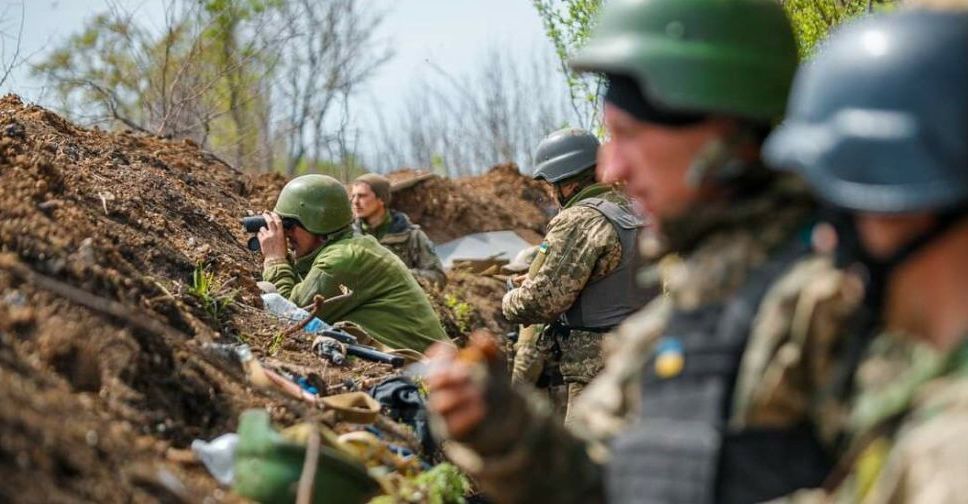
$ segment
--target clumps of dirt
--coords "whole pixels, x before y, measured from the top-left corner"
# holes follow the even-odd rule
[[[506,289],[504,282],[496,278],[459,271],[451,271],[447,273],[448,281],[444,288],[440,289],[421,279],[421,284],[424,288],[448,335],[460,346],[466,343],[466,338],[474,329],[486,329],[496,335],[503,336],[514,328],[505,318],[501,310],[501,299]]]
[[[0,482],[0,502],[94,501],[99,502],[233,500],[201,468],[173,455],[197,438],[209,439],[235,429],[239,413],[246,408],[268,408],[275,420],[286,423],[316,418],[320,411],[272,390],[252,389],[238,371],[209,351],[221,344],[247,343],[264,362],[304,376],[314,375],[330,392],[365,387],[391,373],[389,367],[357,361],[349,368],[333,368],[310,353],[307,336],[279,337],[281,325],[258,308],[259,257],[246,249],[239,217],[271,207],[285,179],[277,175],[247,176],[191,143],[125,132],[111,133],[78,127],[46,110],[10,96],[0,99]],[[547,221],[541,188],[506,165],[481,176],[455,182],[433,178],[399,194],[399,203],[439,241],[483,230],[521,228],[540,232]],[[456,273],[443,291],[430,292],[452,337],[482,326],[500,334],[508,326],[500,316],[500,281]],[[195,272],[205,271],[211,286],[202,298],[191,289]],[[210,307],[214,297],[233,300],[216,313]]]
[[[246,250],[238,217],[260,208],[248,199],[263,186],[188,142],[80,128],[43,109],[9,96],[0,99],[0,482],[0,502],[188,500],[226,497],[201,467],[170,461],[169,449],[184,449],[192,439],[213,437],[234,429],[239,412],[250,407],[268,408],[281,421],[312,418],[316,410],[276,392],[256,390],[208,354],[206,344],[247,342],[260,357],[276,351],[275,359],[316,371],[329,386],[343,386],[343,381],[389,374],[390,369],[357,362],[352,369],[327,369],[307,351],[309,342],[297,337],[279,341],[280,325],[262,313],[255,283],[259,276],[259,257]],[[189,290],[195,270],[205,270],[211,278],[210,296],[228,296],[235,302],[216,317]]]
[[[394,191],[392,207],[408,214],[412,221],[419,224],[434,242],[443,243],[468,234],[487,231],[510,230],[527,230],[541,235],[555,210],[554,199],[543,184],[521,174],[515,164],[496,165],[483,175],[456,179],[448,179],[435,176],[402,190]],[[390,180],[396,184],[416,175],[413,171],[389,175]]]

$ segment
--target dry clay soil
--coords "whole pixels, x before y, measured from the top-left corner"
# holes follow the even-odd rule
[[[186,461],[185,450],[194,438],[208,439],[235,429],[239,413],[246,408],[267,408],[278,423],[289,424],[316,417],[320,411],[277,392],[250,388],[241,374],[204,350],[209,343],[246,341],[263,361],[301,374],[318,376],[332,392],[366,386],[393,373],[387,366],[356,361],[350,368],[334,368],[310,354],[307,336],[297,334],[272,346],[283,325],[263,313],[255,284],[259,277],[259,257],[244,248],[245,237],[237,218],[270,207],[285,179],[277,175],[248,176],[188,142],[162,139],[128,132],[112,133],[81,128],[48,111],[10,96],[0,99],[0,502],[75,502],[234,501],[240,499],[217,485],[199,465]],[[437,241],[483,230],[520,229],[539,234],[547,222],[544,194],[512,166],[502,166],[481,177],[455,181],[433,178],[398,194],[399,201],[426,230]],[[468,326],[507,330],[498,308],[502,285],[496,280],[456,273],[444,292],[429,290],[448,332],[457,339]],[[200,267],[213,274],[217,293],[233,296],[234,302],[216,321],[189,292],[193,271]],[[474,309],[458,318],[453,311],[453,299],[468,303]]]

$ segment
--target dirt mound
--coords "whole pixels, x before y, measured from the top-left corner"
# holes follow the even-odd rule
[[[0,482],[0,502],[128,501],[235,499],[220,489],[200,466],[184,463],[178,454],[195,438],[208,439],[235,428],[239,412],[250,407],[268,408],[276,421],[287,423],[318,417],[319,411],[277,392],[252,389],[236,369],[227,368],[204,349],[211,344],[246,342],[265,363],[305,376],[314,373],[330,391],[367,387],[391,372],[386,366],[356,361],[351,369],[330,368],[309,352],[309,341],[303,337],[279,338],[281,325],[258,309],[259,258],[247,250],[238,217],[271,207],[285,179],[278,175],[247,176],[189,142],[80,128],[47,111],[10,96],[0,99]],[[398,194],[398,203],[439,242],[476,231],[520,228],[540,232],[547,221],[544,192],[510,165],[496,168],[486,175],[455,181],[432,178]],[[430,293],[450,334],[458,335],[480,326],[502,333],[508,326],[500,315],[501,282],[455,272],[447,289]],[[192,293],[193,275],[204,270],[212,286],[202,297]],[[229,298],[235,302],[215,310],[210,301]]]
[[[515,164],[497,165],[483,175],[456,179],[433,177],[405,189],[394,192],[393,207],[406,212],[414,222],[420,224],[434,242],[442,243],[471,233],[502,230],[525,230],[541,235],[554,210],[553,199],[542,184],[521,174]],[[401,174],[390,174],[391,180],[397,183],[415,175],[412,171]]]
[[[193,438],[209,438],[234,429],[239,412],[248,407],[265,407],[281,422],[311,418],[319,412],[277,392],[251,389],[240,375],[222,366],[202,349],[208,343],[245,341],[267,361],[270,353],[296,371],[313,369],[328,386],[341,387],[346,378],[354,378],[356,387],[389,372],[388,367],[358,362],[349,370],[329,369],[308,353],[309,342],[299,338],[277,339],[281,326],[257,308],[258,258],[245,249],[238,217],[260,207],[265,191],[279,179],[251,179],[188,142],[78,128],[52,113],[9,96],[0,100],[0,482],[0,502],[24,502],[186,500],[227,497],[201,467],[168,460],[172,449],[184,449]],[[196,269],[207,271],[211,278],[210,298],[233,294],[236,302],[217,314],[188,292]]]

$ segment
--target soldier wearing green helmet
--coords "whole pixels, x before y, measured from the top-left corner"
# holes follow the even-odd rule
[[[345,286],[353,292],[351,296],[325,304],[319,316],[328,322],[349,321],[361,326],[375,340],[392,349],[412,349],[423,352],[431,343],[448,339],[424,292],[400,259],[370,236],[354,236],[349,198],[343,185],[331,177],[315,174],[298,177],[288,182],[279,195],[274,211],[265,215],[267,226],[259,231],[258,236],[264,258],[263,278],[274,285],[278,292],[300,306],[309,305],[317,294],[331,299],[341,294],[340,286]]]
[[[498,375],[482,385],[469,378],[475,371],[440,351],[435,374],[429,378],[431,408],[438,413],[455,460],[476,478],[484,492],[499,502],[637,502],[660,503],[760,502],[820,484],[830,471],[841,431],[840,402],[826,392],[839,358],[839,334],[851,307],[842,297],[842,276],[826,257],[812,255],[808,243],[817,206],[799,177],[766,169],[759,157],[761,143],[783,112],[797,61],[794,36],[780,4],[772,0],[612,0],[603,4],[601,17],[587,44],[571,62],[575,70],[602,73],[607,82],[604,121],[611,138],[600,154],[600,175],[625,182],[626,191],[649,216],[651,227],[639,244],[646,261],[657,261],[665,294],[620,324],[605,368],[577,400],[574,424],[565,430],[551,419],[546,405],[506,386]]]

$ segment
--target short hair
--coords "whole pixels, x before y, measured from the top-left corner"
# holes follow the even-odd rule
[[[386,206],[389,206],[391,198],[391,185],[389,180],[385,177],[381,175],[373,173],[367,173],[356,178],[353,182],[353,184],[364,183],[368,185],[374,193],[377,198],[383,201]]]

